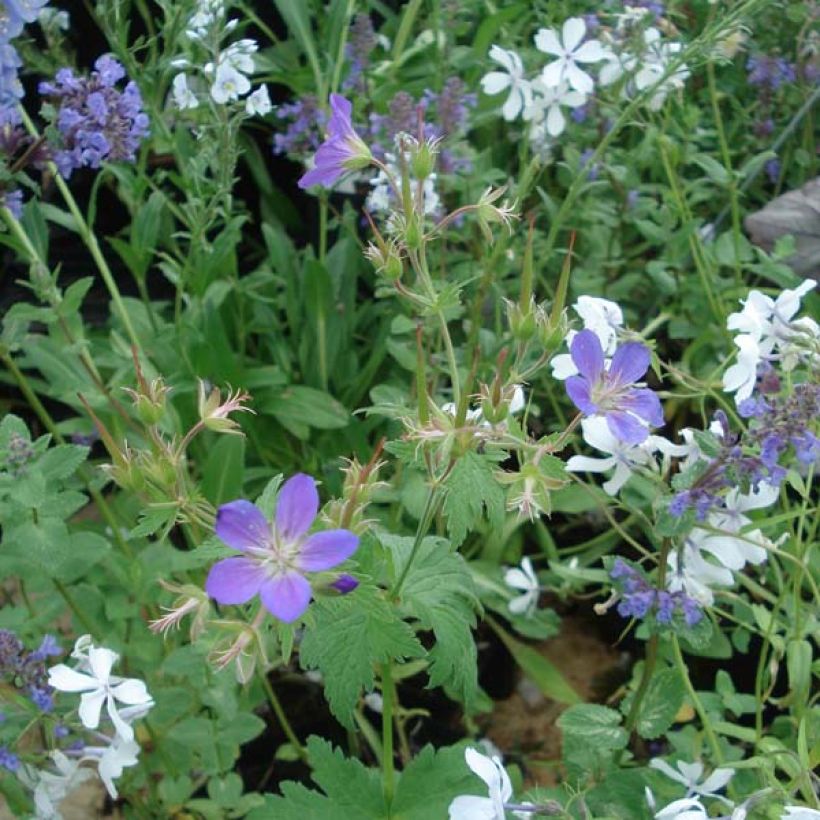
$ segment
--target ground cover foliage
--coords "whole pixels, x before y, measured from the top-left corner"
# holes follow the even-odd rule
[[[820,261],[816,112],[820,71],[820,5],[792,0],[551,2],[142,0],[4,0],[0,5],[0,201],[3,285],[0,451],[0,793],[14,817],[61,818],[65,800],[96,783],[111,809],[133,818],[593,818],[817,818],[817,492],[820,344],[815,287]],[[582,611],[629,660],[622,680],[590,700],[540,650],[569,611]],[[560,706],[561,755],[547,761],[539,742],[497,748],[483,735],[501,679],[517,679]]]

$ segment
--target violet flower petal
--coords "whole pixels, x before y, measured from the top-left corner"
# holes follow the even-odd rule
[[[260,596],[263,604],[271,614],[283,622],[290,623],[299,618],[306,610],[310,601],[312,593],[310,584],[303,576],[296,572],[289,572],[266,581],[261,587]]]
[[[649,349],[644,345],[638,342],[627,342],[618,347],[613,356],[609,371],[610,379],[622,385],[634,383],[644,376],[649,366],[651,357]]]
[[[570,351],[572,359],[579,372],[591,382],[596,382],[604,370],[604,353],[600,342],[597,336],[593,331],[585,329],[576,334],[571,344]]]
[[[568,395],[577,408],[586,414],[591,415],[598,412],[598,408],[596,404],[592,402],[590,395],[590,387],[589,383],[585,378],[578,376],[571,376],[565,382],[565,388]]]
[[[283,485],[278,498],[275,518],[276,528],[280,536],[290,541],[295,540],[306,533],[318,513],[319,498],[314,479],[306,474],[298,473],[293,476]]]
[[[662,406],[660,400],[655,392],[648,388],[633,388],[620,402],[622,408],[631,412],[644,419],[652,426],[662,426],[665,422]]]
[[[648,429],[638,421],[636,417],[627,412],[614,411],[606,414],[606,418],[609,429],[618,439],[628,444],[636,445],[642,443],[648,436]]]
[[[216,535],[228,546],[239,551],[245,551],[250,548],[264,548],[270,542],[271,534],[269,525],[262,512],[248,500],[240,499],[220,506],[216,516],[215,531]]]
[[[259,564],[244,557],[234,557],[221,560],[211,568],[205,584],[206,593],[220,604],[233,605],[246,603],[258,593],[266,577],[265,571]]]
[[[298,559],[298,565],[301,570],[312,572],[317,572],[329,569],[341,563],[352,555],[358,547],[359,539],[354,533],[344,529],[336,529],[317,533],[309,537],[303,546]]]
[[[342,96],[334,93],[330,95],[330,99],[331,117],[328,124],[328,132],[331,137],[339,136],[348,138],[359,139],[352,124],[352,103]]]

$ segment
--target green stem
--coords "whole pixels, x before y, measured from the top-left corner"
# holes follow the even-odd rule
[[[78,605],[62,582],[55,578],[51,579],[55,587],[68,606],[87,632],[97,639],[101,638],[98,631],[93,625]]]
[[[723,164],[729,177],[728,188],[732,221],[732,229],[736,280],[740,283],[742,276],[740,253],[740,245],[742,234],[742,229],[736,178],[732,165],[731,157],[718,101],[714,67],[712,61],[707,61],[706,66],[707,77],[712,110],[718,136]]]
[[[140,342],[129,317],[114,277],[103,255],[96,237],[83,216],[73,195],[62,177],[53,162],[49,162],[48,167],[75,222],[76,229],[91,254],[109,292],[117,312],[132,345],[141,350]],[[26,128],[35,139],[39,138],[39,133],[22,105],[19,109]]]
[[[673,634],[671,638],[675,662],[685,686],[692,704],[700,719],[715,761],[717,765],[722,765],[725,760],[718,740],[702,702],[693,685],[684,659],[682,654],[677,636]]]
[[[383,786],[385,801],[389,807],[393,799],[395,774],[394,769],[393,734],[393,714],[395,691],[392,675],[392,665],[388,660],[381,668],[383,705],[382,710],[382,762]]]
[[[423,539],[429,528],[435,514],[436,500],[436,488],[431,486],[427,497],[422,515],[419,521],[413,545],[407,561],[394,587],[389,596],[391,600],[395,602],[399,600],[399,595]]]
[[[269,703],[276,717],[288,740],[302,762],[308,762],[308,754],[296,735],[270,682],[267,675],[264,670],[258,669],[258,676],[264,688]]]

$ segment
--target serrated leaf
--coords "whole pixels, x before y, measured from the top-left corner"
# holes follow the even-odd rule
[[[653,740],[661,736],[672,725],[685,697],[685,687],[680,675],[676,669],[668,668],[655,673],[652,678],[641,703],[636,729],[640,736],[648,740]],[[633,695],[622,702],[621,709],[626,714],[632,705]]]
[[[317,669],[322,673],[325,683],[325,692],[332,712],[344,726],[353,727],[353,711],[362,691],[372,691],[375,682],[374,665],[389,661],[420,657],[425,653],[409,625],[399,619],[394,608],[387,603],[377,589],[363,584],[350,594],[341,597],[320,599],[310,608],[311,617],[301,643],[300,660],[305,669]]]
[[[87,457],[89,451],[87,447],[70,444],[55,445],[47,451],[38,459],[37,466],[48,482],[63,480],[73,475]]]
[[[380,776],[377,770],[367,768],[358,760],[346,757],[343,753],[321,738],[312,735],[307,742],[308,755],[312,768],[311,777],[323,792],[311,790],[300,784],[288,781],[281,785],[282,797],[266,797],[266,804],[248,815],[249,820],[266,820],[274,817],[278,820],[381,820],[388,817],[383,795]]]
[[[446,493],[443,506],[443,512],[447,521],[447,529],[453,544],[456,548],[462,544],[468,532],[478,524],[485,510],[488,519],[493,527],[498,528],[503,524],[505,496],[503,490],[496,480],[494,474],[494,464],[488,457],[469,451],[459,457],[445,484]]]
[[[585,738],[588,744],[613,750],[625,747],[628,741],[628,735],[621,725],[622,716],[613,709],[597,704],[584,703],[571,706],[560,715],[557,721],[559,727],[565,735],[574,735]]]
[[[401,591],[401,602],[419,621],[422,628],[434,631],[436,642],[430,652],[430,686],[450,686],[470,712],[475,709],[478,691],[477,672],[477,653],[471,630],[475,625],[475,612],[481,607],[472,578],[462,557],[444,539],[429,537],[421,542]],[[414,539],[381,533],[378,540],[392,553],[396,577],[401,575],[412,554]]]
[[[414,758],[401,774],[389,815],[392,820],[427,820],[434,817],[446,818],[449,805],[457,795],[472,793],[486,795],[486,788],[470,771],[466,765],[463,747],[455,747],[436,750],[427,745]]]

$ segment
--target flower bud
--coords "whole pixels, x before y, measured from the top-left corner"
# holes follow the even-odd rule
[[[410,166],[413,176],[421,182],[433,173],[436,162],[436,158],[438,151],[439,139],[427,140],[420,143],[415,143],[410,149]]]
[[[536,310],[536,322],[538,339],[547,354],[552,354],[560,348],[566,338],[568,331],[568,324],[566,313],[562,312],[555,323],[541,305]]]
[[[526,310],[522,310],[518,302],[510,300],[505,300],[507,319],[511,334],[516,341],[523,342],[527,342],[535,335],[536,329],[536,325],[535,304],[532,298],[530,304]]]

